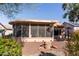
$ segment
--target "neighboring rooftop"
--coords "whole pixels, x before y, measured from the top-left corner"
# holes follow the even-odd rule
[[[0,29],[4,29],[11,30],[12,28],[12,26],[8,24],[4,25],[1,23],[0,24]]]
[[[71,23],[65,22],[62,24],[67,24],[71,25],[75,27],[79,27],[79,23]]]

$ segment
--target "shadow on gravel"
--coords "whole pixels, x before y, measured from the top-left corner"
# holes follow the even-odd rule
[[[41,52],[39,55],[40,56],[57,56],[54,54],[50,53],[46,53],[42,51]]]

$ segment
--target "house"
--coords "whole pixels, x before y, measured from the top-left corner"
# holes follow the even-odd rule
[[[66,30],[68,27],[69,27],[71,31],[74,31],[79,30],[79,24],[75,23],[71,23],[65,22],[63,24]]]
[[[79,30],[79,24],[75,23],[77,24],[73,23],[64,22],[63,25],[65,29],[65,35],[66,37],[71,35],[71,34],[77,30]]]
[[[61,31],[63,27],[57,20],[41,20],[27,19],[29,20],[25,19],[26,20],[20,19],[16,19],[18,20],[10,21],[9,24],[11,24],[13,27],[13,36],[16,38],[22,38],[20,39],[26,42],[34,42],[34,41],[38,42],[45,41],[49,42],[50,40],[53,41],[55,36],[57,36],[61,35]]]
[[[3,25],[1,22],[0,25],[0,36],[7,36],[11,34],[12,34],[13,30],[12,32],[12,27],[9,25]]]

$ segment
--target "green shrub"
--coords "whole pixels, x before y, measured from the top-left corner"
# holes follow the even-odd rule
[[[79,31],[77,31],[73,33],[67,44],[66,49],[68,53],[69,56],[79,56]]]
[[[21,50],[22,52],[21,48],[21,44],[17,43],[15,40],[11,39],[6,39],[0,38],[0,56],[20,56],[22,54]]]

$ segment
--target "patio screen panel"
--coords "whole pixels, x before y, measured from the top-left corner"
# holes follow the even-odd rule
[[[45,37],[45,26],[39,26],[39,37]]]
[[[14,28],[13,31],[14,31],[13,35],[16,37],[29,37],[29,26],[27,25],[14,25],[13,28]]]
[[[29,37],[29,26],[27,25],[22,25],[22,29],[21,27],[22,31],[21,29],[22,32],[21,33],[22,37]]]
[[[46,26],[45,30],[46,28],[46,37],[51,37],[51,32],[48,32],[47,30],[49,26]]]
[[[51,37],[51,32],[48,32],[47,30],[48,26],[44,25],[31,25],[31,36],[34,37]]]
[[[38,26],[34,25],[32,25],[31,28],[31,36],[34,37],[38,37]]]
[[[15,33],[15,37],[21,37],[21,25],[15,25],[14,32],[15,30],[14,35]]]

